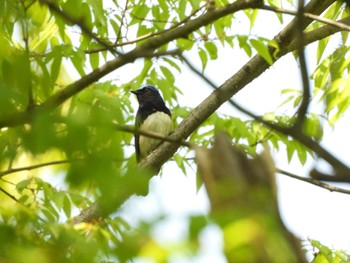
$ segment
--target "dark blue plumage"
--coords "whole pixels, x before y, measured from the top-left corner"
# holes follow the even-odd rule
[[[139,107],[137,112],[136,117],[135,127],[140,129],[140,130],[158,133],[165,136],[169,134],[173,129],[173,127],[170,110],[166,106],[158,90],[154,87],[150,85],[145,85],[139,89],[131,92],[135,94],[139,103]],[[135,134],[135,146],[137,162],[148,156],[151,152],[155,150],[161,142],[161,141],[144,136]]]

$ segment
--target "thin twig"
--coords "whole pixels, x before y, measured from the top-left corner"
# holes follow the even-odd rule
[[[117,34],[115,43],[116,45],[119,41],[119,40],[121,37],[122,30],[124,22],[126,12],[128,8],[128,5],[129,1],[127,0],[125,2],[125,6],[123,11],[122,14],[121,20],[118,32],[118,34]]]
[[[333,192],[337,192],[346,194],[350,194],[350,190],[345,189],[333,186],[322,182],[313,178],[308,178],[300,176],[294,174],[278,168],[276,168],[276,173],[285,175],[295,179],[303,181],[320,187],[330,191]]]
[[[325,24],[337,27],[340,29],[348,31],[350,31],[350,26],[341,22],[332,20],[327,18],[322,17],[317,15],[305,12],[303,14],[304,17],[317,21],[318,21]],[[273,11],[271,12],[286,14],[296,16],[298,15],[298,12],[281,8],[264,5],[263,6],[258,9],[260,9],[268,11]]]
[[[78,159],[74,159],[76,160],[64,160],[47,162],[39,164],[28,166],[16,168],[13,168],[3,171],[0,172],[0,177],[2,177],[6,175],[14,173],[23,171],[27,171],[31,170],[36,169],[47,166],[63,164],[70,163],[74,161],[82,161]]]
[[[155,36],[161,35],[180,26],[184,24],[188,21],[202,9],[206,6],[204,5],[197,9],[192,12],[189,16],[180,21],[175,23],[170,27],[161,31],[148,33],[133,40],[127,41],[121,43],[117,43],[117,41],[111,46],[115,47],[119,47],[137,43],[138,42],[151,38]],[[106,47],[102,47],[100,48],[91,49],[86,51],[84,52],[86,53],[94,53],[104,51],[106,50]]]
[[[113,127],[118,130],[130,133],[137,134],[151,138],[160,140],[163,142],[168,142],[173,143],[190,148],[194,148],[194,144],[184,140],[178,140],[173,138],[169,136],[164,136],[158,133],[147,131],[145,131],[141,129],[135,129],[134,126],[122,125],[115,123],[113,123],[112,126]]]
[[[8,192],[4,189],[0,187],[0,191],[2,192],[16,202],[18,202],[18,199],[13,195]]]

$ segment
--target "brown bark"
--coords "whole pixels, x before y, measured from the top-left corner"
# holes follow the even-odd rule
[[[215,137],[214,146],[210,149],[200,148],[196,149],[196,158],[201,176],[208,194],[211,206],[211,215],[220,226],[224,236],[224,251],[228,262],[307,262],[298,241],[285,227],[279,215],[274,173],[275,167],[268,150],[253,159],[247,157],[245,153],[236,147],[232,146],[229,136],[225,133],[220,133]]]

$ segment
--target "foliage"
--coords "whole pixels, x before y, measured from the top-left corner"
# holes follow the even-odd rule
[[[217,224],[210,216],[194,215],[189,217],[188,233],[179,244],[167,244],[157,241],[152,232],[155,226],[167,217],[148,222],[141,222],[132,228],[122,217],[111,215],[98,222],[73,225],[65,222],[102,196],[112,196],[128,187],[119,183],[119,179],[135,173],[135,159],[130,148],[133,135],[119,130],[111,124],[125,125],[133,123],[135,110],[129,91],[145,83],[154,84],[161,90],[165,100],[174,110],[174,122],[179,123],[189,115],[193,109],[177,105],[183,89],[177,86],[176,78],[184,69],[180,54],[191,52],[201,60],[201,72],[205,72],[209,63],[218,59],[219,50],[225,47],[238,47],[249,57],[258,54],[271,65],[279,48],[276,41],[252,34],[235,34],[233,30],[242,12],[248,19],[252,30],[255,25],[255,20],[260,11],[255,8],[228,14],[202,26],[188,34],[169,41],[149,53],[133,58],[121,65],[125,67],[136,59],[142,66],[140,71],[130,72],[131,78],[124,77],[120,67],[108,76],[97,74],[109,65],[107,61],[124,57],[130,52],[139,48],[149,40],[186,25],[190,21],[211,12],[205,1],[145,0],[113,1],[95,0],[75,1],[54,0],[0,0],[0,83],[0,248],[0,262],[123,262],[143,258],[150,258],[158,262],[166,262],[176,253],[191,258],[200,252],[200,233]],[[318,65],[313,74],[314,85],[313,92],[325,106],[321,113],[308,112],[304,126],[305,134],[317,142],[322,141],[324,119],[332,126],[349,107],[349,48],[345,45],[347,34],[343,32],[343,45],[334,50],[323,59],[329,38],[318,41]],[[302,164],[315,155],[314,151],[287,135],[270,128],[256,120],[214,113],[188,139],[196,145],[210,146],[212,137],[217,131],[227,130],[233,141],[252,157],[261,150],[261,144],[266,143],[276,152],[285,150],[289,162],[295,154]],[[297,92],[283,91],[289,96],[283,106],[289,108],[290,115],[279,111],[260,114],[264,120],[285,127],[291,127],[295,120],[294,112],[301,103],[302,95],[299,89]],[[335,19],[348,16],[348,10],[338,1],[326,11],[325,18]],[[188,149],[173,156],[176,163],[184,173],[194,164],[187,159],[192,155]],[[265,3],[271,7],[289,5],[289,1],[272,0]],[[83,78],[91,72],[96,73],[94,84]],[[215,3],[218,8],[228,6],[230,1],[220,0]],[[322,245],[314,242],[313,246],[326,258]],[[342,262],[343,258],[332,252],[333,261]],[[321,26],[316,22],[309,27],[309,31]],[[26,113],[25,117],[17,119],[19,113]],[[44,105],[43,110],[37,112],[38,106]],[[283,17],[277,13],[281,23]]]
[[[320,263],[341,262],[347,262],[349,261],[349,257],[350,255],[344,251],[340,250],[332,250],[318,241],[316,240],[310,240],[311,244],[317,252],[316,251],[315,256],[313,262],[316,263]]]

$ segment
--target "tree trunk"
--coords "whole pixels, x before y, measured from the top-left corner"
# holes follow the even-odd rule
[[[245,153],[236,147],[232,146],[232,142],[226,133],[220,133],[215,138],[213,148],[209,149],[200,148],[196,149],[196,158],[201,176],[207,191],[211,206],[211,215],[215,221],[222,228],[224,240],[224,252],[228,262],[307,262],[300,246],[299,240],[288,231],[281,220],[278,209],[274,172],[275,168],[271,157],[267,151],[252,159],[247,157]]]

